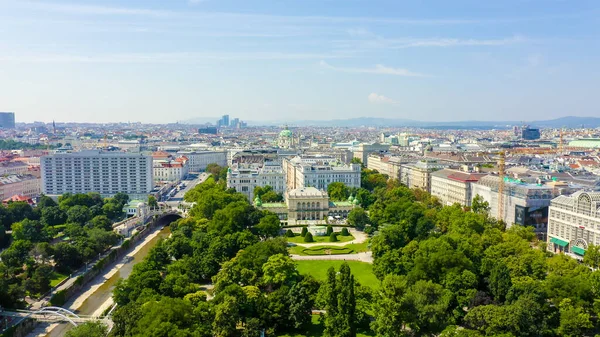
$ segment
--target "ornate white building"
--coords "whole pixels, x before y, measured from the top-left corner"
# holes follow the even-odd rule
[[[568,196],[562,195],[552,200],[549,209],[548,233],[547,240],[548,244],[547,249],[553,252],[562,252],[574,254],[577,257],[583,256],[586,250],[590,244],[600,245],[600,192],[586,192],[580,191]]]

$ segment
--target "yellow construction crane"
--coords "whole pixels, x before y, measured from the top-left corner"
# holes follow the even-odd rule
[[[497,154],[499,154],[499,159],[498,163],[499,167],[499,174],[498,197],[498,212],[497,216],[498,220],[502,220],[504,213],[504,190],[505,184],[504,180],[505,176],[505,159],[506,155],[505,151],[501,151]]]
[[[564,145],[563,140],[564,132],[564,128],[561,128],[560,133],[560,142],[559,147],[560,155],[564,155]]]

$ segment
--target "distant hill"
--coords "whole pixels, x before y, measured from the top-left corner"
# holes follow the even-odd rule
[[[248,121],[248,125],[259,126],[274,126],[286,124],[297,126],[343,127],[413,127],[436,128],[449,128],[486,129],[499,128],[497,129],[509,128],[513,126],[519,126],[524,123],[534,127],[549,128],[559,128],[563,127],[572,128],[578,128],[582,126],[589,128],[595,128],[600,127],[600,118],[592,117],[583,117],[569,116],[556,119],[536,121],[475,121],[471,120],[467,121],[455,121],[451,122],[443,121],[438,122],[422,121],[407,119],[381,118],[375,117],[364,117],[344,119],[322,120],[295,120]],[[202,117],[186,120],[180,122],[187,124],[198,124],[213,123],[219,118],[215,117]]]
[[[563,127],[572,128],[579,128],[583,126],[586,128],[595,128],[600,127],[600,118],[592,117],[584,117],[569,116],[556,119],[541,121],[535,121],[530,123],[531,125],[539,127],[554,128],[559,128]]]

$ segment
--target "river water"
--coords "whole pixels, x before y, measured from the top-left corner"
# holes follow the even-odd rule
[[[170,227],[167,226],[159,232],[157,236],[153,238],[149,241],[135,253],[129,261],[125,262],[117,272],[109,278],[96,290],[86,299],[83,301],[77,310],[76,313],[84,315],[91,315],[110,298],[118,280],[122,278],[127,278],[131,273],[135,264],[142,261],[149,252],[151,248],[155,246],[160,239],[168,237],[170,234]],[[50,337],[59,337],[64,335],[72,326],[69,324],[64,323],[57,326],[48,333],[41,336]],[[139,244],[143,242],[142,240]]]

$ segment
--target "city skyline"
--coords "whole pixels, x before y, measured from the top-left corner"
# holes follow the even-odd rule
[[[44,121],[107,122],[135,121],[165,123],[201,117],[210,118],[227,114],[249,121],[276,120],[322,120],[367,117],[375,117],[429,121],[474,120],[544,120],[571,115],[596,117],[594,88],[598,87],[598,46],[594,44],[599,26],[594,20],[600,9],[594,1],[569,2],[555,1],[507,1],[500,3],[484,3],[464,0],[452,2],[432,1],[427,4],[402,4],[391,1],[238,1],[77,1],[0,1],[2,28],[0,67],[0,111],[15,111],[18,122]]]

